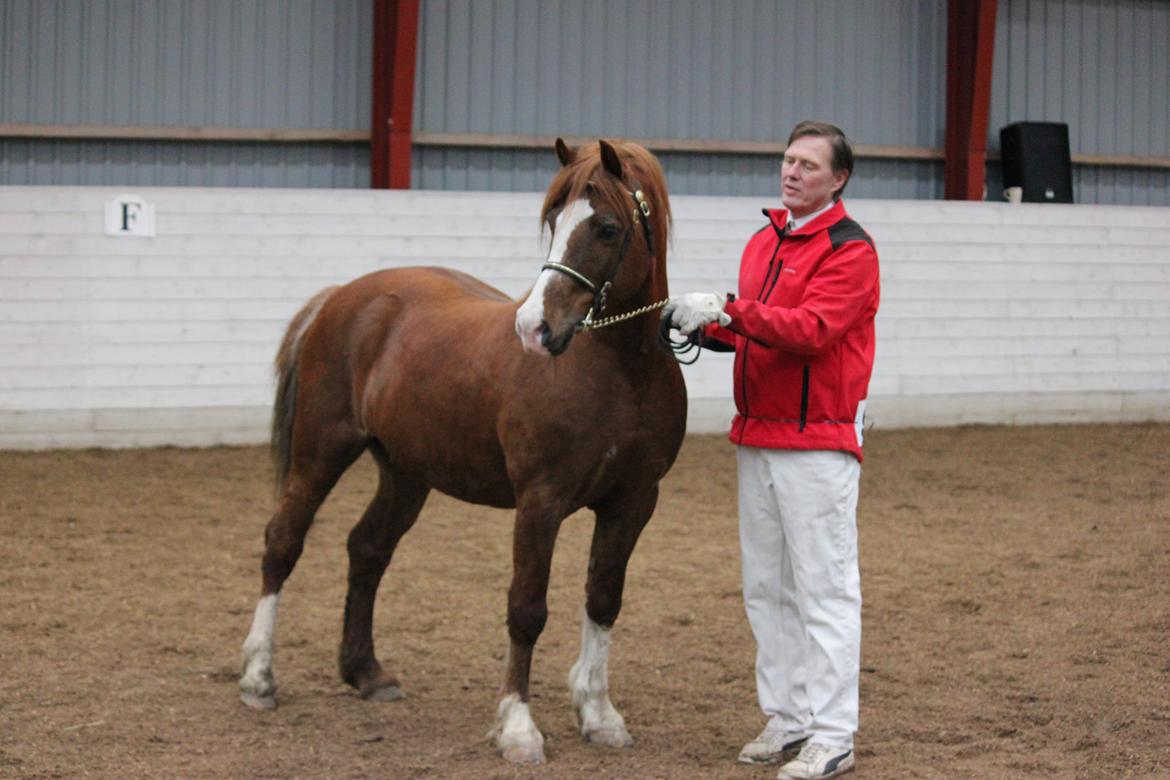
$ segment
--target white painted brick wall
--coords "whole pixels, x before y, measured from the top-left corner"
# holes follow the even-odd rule
[[[0,448],[264,442],[271,398],[271,360],[286,321],[319,288],[389,265],[440,264],[469,271],[515,296],[524,293],[543,260],[537,222],[540,194],[159,188],[133,189],[157,208],[157,237],[147,239],[104,236],[103,205],[123,189],[0,187]],[[881,256],[883,300],[878,322],[878,357],[871,389],[870,420],[881,427],[966,423],[1170,419],[1170,209],[917,201],[852,201],[848,209],[873,234]],[[677,197],[670,264],[672,291],[733,289],[740,248],[762,222],[759,199]],[[686,372],[691,402],[690,431],[723,431],[732,413],[729,355],[706,354]]]

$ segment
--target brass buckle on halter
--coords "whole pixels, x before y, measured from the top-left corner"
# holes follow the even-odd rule
[[[649,217],[651,211],[649,203],[645,200],[643,191],[639,189],[633,193],[634,198],[639,209],[644,216]]]

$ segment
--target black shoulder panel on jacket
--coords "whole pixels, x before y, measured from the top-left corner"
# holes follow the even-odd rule
[[[828,230],[832,248],[834,251],[847,242],[858,240],[864,241],[874,248],[871,237],[864,231],[858,223],[851,218],[845,217],[833,225]]]

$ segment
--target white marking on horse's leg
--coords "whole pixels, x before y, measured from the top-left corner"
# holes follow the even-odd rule
[[[256,709],[275,709],[275,684],[272,665],[279,593],[263,596],[257,604],[251,628],[242,648],[242,674],[239,681],[240,697],[244,704]]]
[[[632,744],[632,740],[625,726],[624,719],[613,706],[608,695],[608,658],[611,635],[610,630],[592,621],[587,615],[583,615],[581,649],[579,658],[570,671],[568,680],[573,705],[578,717],[582,735],[592,742],[615,747],[624,747]]]
[[[541,272],[533,288],[516,313],[515,328],[525,351],[546,355],[550,354],[540,340],[540,327],[544,319],[544,296],[547,285],[558,273],[547,269]],[[551,247],[547,258],[548,262],[563,263],[569,240],[578,226],[594,214],[593,210],[587,199],[579,199],[566,205],[557,218]]]
[[[488,736],[492,738],[504,758],[513,763],[535,764],[544,762],[543,737],[533,721],[528,704],[520,700],[519,694],[514,693],[503,697],[499,702],[496,721]]]

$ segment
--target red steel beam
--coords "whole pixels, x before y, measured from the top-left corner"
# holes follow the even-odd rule
[[[944,193],[947,200],[983,200],[985,185],[986,144],[988,125],[997,0],[948,0],[947,25],[947,41],[946,122],[944,152]]]
[[[374,0],[371,143],[370,154],[370,188],[410,189],[412,115],[419,8],[419,0]]]

